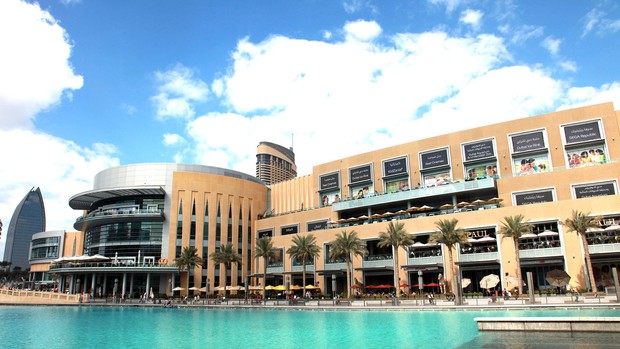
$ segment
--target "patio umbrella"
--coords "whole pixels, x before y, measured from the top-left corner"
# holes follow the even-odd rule
[[[404,210],[400,210],[396,212],[396,215],[400,215],[408,213]]]
[[[488,274],[481,279],[479,283],[481,288],[486,289],[490,289],[495,287],[499,283],[500,279],[498,275],[494,274]]]
[[[368,216],[364,215],[360,216],[357,218],[360,220],[365,220],[369,218]]]
[[[413,206],[411,207],[406,210],[407,212],[411,212],[419,210],[419,208],[415,206]]]
[[[353,289],[359,289],[362,287],[356,284],[351,286]]]
[[[536,238],[539,237],[535,234],[531,233],[527,233],[520,236],[522,237],[518,238],[520,239]]]
[[[604,229],[606,231],[613,231],[620,230],[620,225],[614,224],[613,224],[609,226]]]
[[[439,207],[439,208],[443,210],[445,210],[453,208],[454,206],[450,204],[445,204]]]
[[[411,286],[407,284],[406,284],[402,284],[401,283],[400,288],[407,288]]]
[[[478,199],[474,201],[470,204],[476,205],[480,205],[486,203],[485,201]]]
[[[317,287],[311,284],[310,285],[306,285],[305,289],[306,288],[308,290],[317,289]],[[356,286],[358,285],[353,285]],[[358,287],[359,289],[359,286]]]
[[[437,283],[427,283],[429,284],[424,284],[425,287],[437,287],[441,286]]]
[[[180,287],[176,287],[171,290],[173,291],[181,291],[185,290],[184,288]]]
[[[594,233],[601,232],[605,231],[605,229],[597,227],[590,227],[592,228],[588,228],[586,232],[589,233]]]
[[[428,211],[433,209],[434,208],[427,205],[425,205],[419,208],[420,211]]]
[[[486,202],[489,203],[498,203],[502,201],[503,201],[503,199],[496,197],[490,199]]]
[[[508,283],[515,287],[518,287],[518,278],[514,276],[507,276],[506,279],[507,283]],[[525,286],[526,286],[525,281],[522,280],[522,285]]]
[[[457,203],[457,205],[456,206],[460,208],[461,207],[465,207],[469,205],[470,205],[470,203],[465,201],[464,201]]]
[[[561,287],[566,286],[569,282],[571,278],[564,270],[557,269],[553,269],[555,270],[552,270],[547,273],[545,278],[550,285],[557,287]]]
[[[488,236],[485,236],[477,240],[479,242],[485,242],[496,241],[496,239],[492,237],[487,235]]]
[[[556,236],[560,234],[557,232],[552,231],[548,230],[546,230],[541,233],[538,234],[539,237],[552,236]]]
[[[249,290],[253,291],[258,290],[262,290],[262,286],[249,286]]]
[[[275,286],[271,285],[269,285],[265,287],[265,290],[275,290]]]
[[[468,287],[471,283],[471,279],[467,278],[464,278],[461,280],[462,288],[464,288]]]
[[[424,243],[417,241],[419,242],[416,242],[411,246],[416,247],[424,247],[428,245]]]
[[[389,289],[393,288],[393,285],[382,284],[380,285],[379,285],[375,288]]]
[[[154,294],[152,286],[150,289],[150,295],[149,293],[150,299],[154,299]]]
[[[376,219],[377,218],[381,218],[382,216],[381,214],[375,213],[376,214],[372,214],[371,217],[372,218]]]
[[[277,286],[276,286],[272,289],[275,290],[279,291],[283,291],[285,290],[285,286],[283,285],[279,285]]]
[[[201,289],[200,288],[193,286],[195,287],[190,287],[188,290],[196,291]]]

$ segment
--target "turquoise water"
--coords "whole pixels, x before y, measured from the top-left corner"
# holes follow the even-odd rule
[[[0,347],[5,348],[250,348],[434,348],[476,347],[489,339],[480,340],[474,317],[530,316],[620,316],[620,309],[543,310],[431,311],[315,311],[240,309],[104,307],[33,307],[5,306],[0,308]]]

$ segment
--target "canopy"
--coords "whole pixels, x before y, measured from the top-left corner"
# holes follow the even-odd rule
[[[557,232],[552,231],[548,230],[546,230],[541,233],[538,234],[539,237],[552,236],[556,236],[560,234]]]
[[[499,283],[500,279],[498,275],[492,274],[488,274],[481,279],[479,283],[481,288],[486,289],[490,289],[495,287]]]

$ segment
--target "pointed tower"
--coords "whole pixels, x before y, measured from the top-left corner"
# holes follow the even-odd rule
[[[46,231],[46,221],[44,204],[40,188],[32,189],[17,206],[11,219],[7,232],[5,250],[3,261],[11,262],[11,269],[20,268],[23,270],[29,269],[29,256],[30,244],[33,234]]]

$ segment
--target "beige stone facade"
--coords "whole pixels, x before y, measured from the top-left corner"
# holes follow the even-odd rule
[[[508,282],[517,270],[513,240],[501,238],[497,230],[504,217],[521,214],[534,225],[536,234],[548,233],[522,242],[522,248],[532,247],[520,252],[523,278],[528,271],[534,274],[536,288],[550,288],[543,275],[551,269],[561,269],[570,273],[572,287],[587,288],[583,252],[578,234],[568,232],[562,223],[575,209],[607,218],[601,229],[610,227],[604,234],[605,242],[590,247],[599,289],[610,286],[611,269],[620,263],[620,244],[610,241],[620,233],[613,230],[613,226],[620,223],[620,198],[618,194],[620,115],[611,102],[520,119],[416,141],[349,157],[314,166],[312,175],[272,185],[271,191],[272,215],[255,223],[258,236],[272,236],[276,247],[281,249],[279,260],[272,268],[268,283],[283,284],[288,276],[293,284],[301,284],[299,268],[294,266],[286,253],[294,233],[314,234],[323,252],[309,269],[309,283],[320,283],[324,292],[331,292],[331,275],[337,275],[337,291],[343,291],[344,265],[330,262],[326,255],[327,247],[339,231],[353,231],[373,245],[378,260],[369,260],[372,255],[354,260],[354,281],[364,285],[393,284],[392,258],[376,248],[379,232],[384,231],[390,219],[398,219],[420,242],[426,242],[440,219],[458,219],[458,226],[480,237],[491,236],[496,242],[477,242],[459,248],[483,246],[485,252],[453,251],[463,277],[472,278],[473,290],[479,290],[475,283],[484,273],[495,273],[501,277],[500,287],[512,287]],[[440,273],[452,281],[451,268],[446,268],[445,249],[439,258],[427,257],[415,258],[416,249],[398,251],[399,266],[398,278],[402,284],[418,284],[418,271],[422,271],[425,284],[437,282]],[[377,214],[396,213],[400,209],[407,213],[347,222],[342,220]],[[425,205],[434,208],[426,212],[406,211],[411,207]],[[458,207],[457,203],[481,200],[488,204]],[[581,157],[584,151],[589,153],[578,162],[573,160],[574,153]],[[438,209],[443,204],[455,205],[450,209]]]

